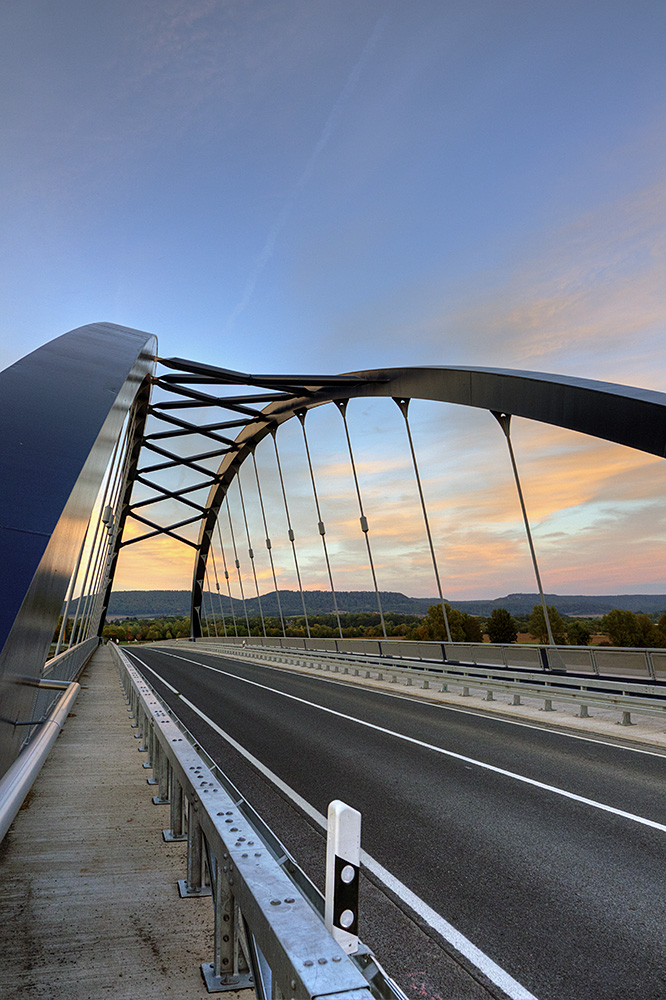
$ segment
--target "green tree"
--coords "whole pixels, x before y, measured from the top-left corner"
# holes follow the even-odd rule
[[[453,642],[483,642],[483,637],[479,623],[477,618],[452,607],[448,603],[444,604]],[[416,637],[425,641],[447,641],[447,635],[444,615],[441,604],[433,604],[429,609],[416,630]]]
[[[465,642],[483,643],[483,635],[480,623],[478,617],[466,613],[462,613],[463,621],[463,626],[465,634]]]
[[[529,619],[528,626],[530,635],[540,643],[547,643],[549,640],[543,608],[540,603],[534,606],[534,607]],[[554,641],[558,645],[562,645],[566,644],[566,630],[564,622],[561,616],[555,606],[548,606],[548,614]]]
[[[588,645],[592,634],[592,629],[588,623],[576,620],[567,624],[567,638],[570,645],[583,646]]]
[[[663,645],[664,638],[658,626],[654,624],[646,614],[637,614],[629,610],[613,609],[601,619],[601,629],[608,634],[611,644],[615,646],[638,647],[658,647]]]
[[[418,638],[424,641],[442,641],[447,639],[446,629],[443,610],[441,604],[433,604],[429,608],[427,613],[422,620],[416,631]],[[450,616],[451,610],[450,605],[446,604],[447,614],[450,623]]]
[[[487,624],[487,630],[491,643],[511,643],[515,642],[518,634],[516,623],[509,611],[503,608],[495,608],[492,612]]]

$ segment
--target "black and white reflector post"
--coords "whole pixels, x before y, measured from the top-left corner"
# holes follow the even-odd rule
[[[361,813],[339,800],[334,800],[329,804],[328,811],[325,912],[325,924],[345,952],[350,955],[358,951],[358,914]]]

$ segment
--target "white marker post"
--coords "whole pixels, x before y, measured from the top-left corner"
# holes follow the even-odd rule
[[[358,949],[358,909],[360,854],[361,813],[339,800],[334,800],[329,804],[328,811],[325,908],[325,925],[346,954],[356,953]]]

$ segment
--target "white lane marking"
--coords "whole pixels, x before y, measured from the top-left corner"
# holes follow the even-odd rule
[[[537,998],[404,884],[365,851],[361,851],[361,862],[380,881],[413,910],[442,937],[505,993],[512,1000],[537,1000]],[[327,819],[295,790],[206,715],[192,702],[180,693],[134,653],[140,664],[173,692],[212,729],[256,768],[307,815],[323,829],[327,828]]]
[[[666,825],[657,822],[557,787],[473,758],[468,757],[335,710],[235,674],[180,655],[160,650],[160,653],[192,663],[198,666],[300,703],[411,744],[478,767],[597,809],[666,833]]]
[[[506,717],[496,712],[488,711],[484,712],[456,706],[447,702],[436,702],[426,698],[420,698],[415,694],[399,693],[378,688],[366,687],[359,684],[365,691],[411,703],[421,702],[432,707],[490,721],[548,733],[552,735],[610,747],[622,751],[658,757],[664,759],[666,752],[647,749],[601,739],[589,734],[576,733],[554,728],[542,723],[532,723],[510,717]],[[236,661],[241,664],[249,663],[262,669],[295,674],[300,674],[300,670],[243,657]],[[355,684],[322,674],[304,674],[323,683],[333,684],[348,689]],[[207,649],[201,649],[202,655],[220,656],[229,659],[235,659],[234,655]],[[429,679],[434,680],[441,679],[433,674]],[[168,652],[160,647],[159,652]]]

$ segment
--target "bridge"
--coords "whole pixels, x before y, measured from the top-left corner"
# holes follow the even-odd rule
[[[98,975],[113,996],[193,995],[250,988],[257,996],[590,998],[662,998],[664,987],[660,944],[666,897],[663,872],[666,652],[556,645],[511,434],[512,416],[573,430],[662,457],[666,452],[666,394],[580,378],[499,369],[450,367],[386,369],[329,375],[253,374],[159,354],[155,336],[101,322],[65,334],[0,374],[4,437],[0,537],[0,830],[8,882],[43,894],[45,874],[34,859],[44,840],[37,809],[58,843],[58,824],[81,824],[101,782],[116,804],[143,781],[127,750],[134,734],[162,822],[139,869],[158,868],[135,885],[132,938],[149,944],[154,963],[147,971],[101,954]],[[415,399],[486,409],[504,441],[548,638],[542,646],[465,642],[450,611],[409,408]],[[367,490],[347,416],[350,400],[393,399],[401,418],[443,635],[427,643],[389,635]],[[192,551],[190,636],[138,647],[100,646],[118,561],[130,547],[154,538],[168,538]],[[344,486],[350,488],[378,625],[375,639],[346,638],[334,579],[339,542],[326,522],[310,411],[328,405],[339,411],[349,463]],[[307,574],[313,559],[301,545],[302,515],[293,497],[308,494],[330,594],[333,636],[312,627]],[[192,946],[174,938],[180,907],[199,908],[213,901],[209,930],[198,923],[193,937],[203,941],[202,980],[174,980],[175,958]],[[42,959],[5,970],[4,987],[14,995],[53,995],[54,961]],[[340,799],[362,816],[362,851],[335,839],[326,809]],[[181,860],[180,899],[155,923],[147,897],[152,878],[172,879],[174,856]],[[304,635],[292,636],[278,586],[286,564],[296,583]],[[60,796],[34,793],[34,805],[20,811],[55,742]],[[53,906],[33,908],[18,934],[34,947],[37,915],[56,934],[59,889]],[[304,462],[297,482],[285,469],[284,426],[298,429]],[[62,985],[63,995],[100,995],[82,975],[80,955]],[[95,952],[105,952],[108,926],[100,911],[88,929]],[[111,845],[97,844],[93,865],[115,871]],[[67,854],[69,891],[90,877],[88,863],[75,872]],[[121,852],[141,849],[111,824]],[[6,918],[5,954],[19,946]],[[82,770],[93,784],[77,803]],[[126,717],[124,736],[108,721]],[[12,892],[3,916],[16,915]],[[101,909],[124,905],[111,895]]]

